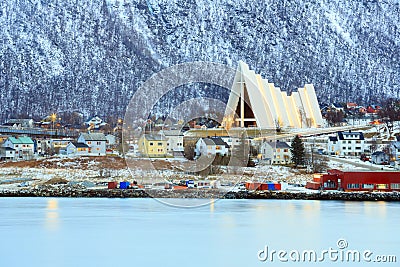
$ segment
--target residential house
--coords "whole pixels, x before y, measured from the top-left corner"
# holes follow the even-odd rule
[[[346,103],[346,106],[348,110],[355,110],[359,108],[359,106],[355,103],[351,102],[347,102],[349,103]]]
[[[330,155],[338,155],[339,153],[338,144],[338,140],[337,136],[329,136],[328,138],[328,142],[327,153]]]
[[[100,129],[102,127],[107,125],[107,123],[103,121],[100,117],[96,116],[95,116],[88,121],[84,123],[89,127],[87,128],[93,130],[96,129]]]
[[[65,138],[61,139],[51,139],[50,142],[50,146],[53,153],[58,154],[64,152],[66,148],[69,143],[73,141],[73,139],[71,138]]]
[[[366,108],[366,112],[369,113],[375,114],[378,113],[381,108],[380,106],[376,105],[371,105]]]
[[[390,153],[392,157],[391,161],[400,162],[400,141],[396,140],[398,141],[395,141],[391,142],[390,147]]]
[[[84,143],[74,142],[70,142],[66,147],[66,149],[65,150],[67,155],[76,156],[80,156],[89,155],[89,147],[88,145]]]
[[[34,143],[32,139],[29,137],[24,136],[20,137],[10,137],[4,142],[2,146],[5,147],[11,148],[15,150],[15,158],[18,159],[32,159],[34,155]]]
[[[81,133],[79,137],[78,138],[78,143],[82,143],[86,144],[89,148],[89,155],[94,156],[102,156],[106,155],[106,147],[107,139],[103,133]]]
[[[107,144],[106,142],[107,147],[111,147],[115,146],[117,142],[116,141],[116,136],[111,134],[107,134],[109,135],[105,135],[105,136],[107,140]]]
[[[2,125],[5,126],[9,126],[15,128],[32,128],[34,126],[34,122],[33,119],[11,119],[7,121],[8,122]]]
[[[290,146],[289,144],[285,142],[281,142],[277,141],[278,142],[264,142],[261,146],[261,151],[262,159],[266,161],[268,165],[269,164],[290,164],[291,162],[291,157]]]
[[[138,144],[138,149],[142,156],[147,157],[166,157],[167,155],[167,139],[164,135],[158,134],[143,134],[140,138]]]
[[[39,154],[40,155],[48,154],[52,154],[51,143],[51,139],[40,138],[36,138],[34,141],[35,144],[34,149],[35,153]]]
[[[6,139],[7,141],[7,138],[11,135],[1,135],[0,133],[0,144],[2,144]]]
[[[15,159],[15,149],[8,147],[0,147],[0,160],[11,160]]]
[[[197,156],[205,155],[209,156],[218,154],[222,156],[229,154],[229,149],[230,149],[229,145],[225,142],[219,137],[214,137],[216,138],[202,138],[197,141],[196,145],[195,152]]]
[[[328,140],[328,154],[332,155],[349,156],[359,156],[364,152],[365,148],[365,143],[364,136],[362,132],[356,132],[348,131],[350,132],[345,132],[339,131],[341,132],[337,132],[336,136],[330,136]]]
[[[375,164],[387,164],[389,161],[389,155],[382,151],[377,151],[373,153],[372,152],[371,158],[371,162]]]
[[[330,106],[332,111],[333,110],[340,112],[338,111],[343,112],[344,112],[344,108],[342,104],[338,103],[334,103]]]
[[[239,137],[223,136],[221,136],[221,138],[224,142],[228,144],[229,147],[232,147],[236,145],[240,145],[241,140],[240,139]]]
[[[179,130],[163,130],[159,131],[159,135],[164,135],[167,140],[167,152],[175,157],[183,157],[184,155],[183,137],[184,137],[183,133]]]

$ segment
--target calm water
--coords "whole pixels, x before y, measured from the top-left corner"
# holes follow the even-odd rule
[[[267,245],[270,249],[281,250],[322,250],[331,247],[337,249],[337,239],[345,238],[350,249],[369,250],[382,255],[397,255],[397,263],[389,263],[383,264],[369,263],[368,266],[399,266],[400,258],[400,204],[380,202],[338,202],[262,200],[218,200],[214,204],[196,208],[176,208],[165,205],[153,199],[70,199],[38,198],[0,198],[0,266],[311,266],[324,266],[334,264],[328,261],[319,264],[293,262],[283,263],[258,261],[257,253]],[[200,200],[175,200],[181,204],[194,205]],[[361,266],[366,264],[345,263],[346,266]]]

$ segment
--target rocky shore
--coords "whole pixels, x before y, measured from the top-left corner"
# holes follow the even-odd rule
[[[14,190],[6,190],[0,191],[0,197],[65,197],[88,198],[171,198],[218,199],[284,199],[291,200],[295,199],[300,200],[328,200],[351,201],[400,201],[400,193],[397,192],[385,193],[332,192],[299,192],[277,191],[252,191],[230,192],[213,189],[199,189],[177,190],[161,190],[113,189],[88,189],[80,185],[68,186],[64,185],[58,186],[45,185],[39,187]]]

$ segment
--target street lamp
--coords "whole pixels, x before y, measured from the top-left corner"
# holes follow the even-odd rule
[[[57,119],[57,115],[58,114],[55,113],[51,114],[50,118],[52,122],[52,130],[54,130],[54,124]]]

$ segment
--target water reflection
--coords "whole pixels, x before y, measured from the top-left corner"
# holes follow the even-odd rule
[[[387,203],[383,201],[380,201],[376,202],[364,202],[364,213],[369,216],[372,217],[376,217],[385,218],[387,214],[386,213],[387,207]]]
[[[56,199],[49,199],[47,202],[46,214],[46,218],[45,225],[48,230],[53,230],[51,231],[58,230],[59,226],[59,219],[58,204],[58,200]]]

